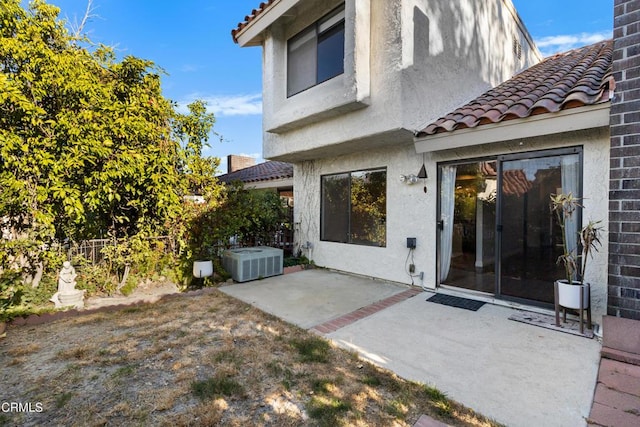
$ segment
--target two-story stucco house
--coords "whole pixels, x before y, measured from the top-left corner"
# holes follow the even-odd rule
[[[239,45],[263,47],[263,157],[294,164],[295,218],[298,244],[318,266],[450,292],[460,292],[501,303],[552,307],[554,280],[563,276],[556,263],[562,236],[549,210],[549,195],[562,191],[584,196],[584,220],[597,219],[607,229],[609,178],[609,110],[611,91],[611,42],[604,42],[543,60],[510,0],[269,0],[251,13],[231,34]],[[593,283],[592,301],[595,320],[606,313],[607,277],[607,237],[593,260],[587,279]]]

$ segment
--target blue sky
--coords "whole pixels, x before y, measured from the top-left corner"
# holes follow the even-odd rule
[[[158,0],[93,0],[93,16],[83,29],[93,42],[113,46],[119,56],[131,55],[153,61],[167,73],[163,78],[163,92],[166,97],[184,106],[195,99],[204,99],[216,116],[215,131],[223,136],[224,142],[212,138],[206,154],[221,157],[223,161],[222,172],[226,172],[226,155],[231,154],[246,154],[261,159],[262,144],[261,117],[261,51],[259,47],[241,48],[233,42],[230,32],[251,10],[259,5],[260,0],[184,0],[180,1]],[[613,0],[512,0],[526,26],[542,52],[546,55],[593,43],[611,37],[613,17]],[[72,25],[81,20],[87,5],[87,0],[47,0],[61,9],[60,17],[66,19]]]

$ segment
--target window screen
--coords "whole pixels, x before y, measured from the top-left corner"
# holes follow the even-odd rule
[[[287,96],[291,96],[343,73],[344,69],[344,6],[342,6],[298,34],[289,40],[287,50]]]

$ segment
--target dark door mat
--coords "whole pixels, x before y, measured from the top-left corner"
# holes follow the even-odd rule
[[[485,304],[485,302],[463,298],[444,294],[436,294],[426,300],[427,301],[444,305],[454,307],[460,308],[473,311],[476,311]]]
[[[594,334],[593,330],[587,329],[585,321],[584,330],[584,334],[581,334],[579,330],[579,320],[568,319],[566,323],[560,322],[559,328],[555,324],[555,316],[523,311],[512,314],[508,319],[557,331],[571,334],[588,338],[593,338]]]

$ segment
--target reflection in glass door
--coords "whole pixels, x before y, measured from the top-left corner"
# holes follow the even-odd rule
[[[492,294],[504,299],[521,300],[537,304],[553,303],[553,281],[562,275],[562,268],[555,263],[562,250],[560,230],[549,210],[550,195],[560,192],[580,194],[581,155],[578,148],[503,156],[489,160],[439,165],[439,235],[438,268],[440,284]]]
[[[531,300],[541,303],[553,303],[553,281],[562,276],[562,268],[555,263],[561,252],[561,239],[560,230],[549,209],[550,195],[561,192],[579,194],[580,170],[580,157],[577,153],[533,158],[506,160],[501,162],[499,202],[500,210],[500,278],[499,293],[502,297]]]
[[[440,166],[441,181],[440,196],[440,281],[445,284],[476,291],[495,294],[495,234],[497,177],[495,161]]]

